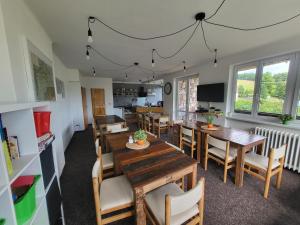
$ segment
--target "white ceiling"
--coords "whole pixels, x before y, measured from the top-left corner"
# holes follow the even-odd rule
[[[97,55],[91,54],[91,60],[87,61],[85,55],[87,40],[87,16],[95,16],[125,33],[145,37],[173,32],[194,22],[194,14],[203,11],[211,15],[223,0],[84,0],[24,0],[32,10],[53,40],[56,53],[68,67],[77,68],[86,74],[91,74],[91,68],[95,66],[97,76],[106,77],[111,77],[115,80],[124,80],[125,74],[121,67],[114,65]],[[122,64],[131,65],[137,61],[142,67],[151,69],[151,50],[156,47],[162,55],[170,55],[180,47],[191,33],[192,29],[175,36],[148,41],[142,41],[129,39],[113,32],[97,22],[91,25],[94,37],[94,41],[91,45],[106,56]],[[242,27],[253,27],[265,25],[285,19],[300,12],[300,0],[295,0],[227,0],[219,12],[211,21]],[[221,57],[235,53],[300,34],[299,24],[300,18],[295,20],[269,29],[248,32],[236,31],[204,24],[209,45],[213,48],[218,48]],[[154,69],[158,75],[184,69],[181,61],[186,60],[188,67],[212,59],[213,55],[205,48],[202,36],[201,29],[198,29],[193,39],[180,54],[169,60],[161,60],[156,57],[156,65]],[[128,81],[136,81],[140,79],[150,79],[152,76],[151,72],[134,67],[126,71],[128,75]]]

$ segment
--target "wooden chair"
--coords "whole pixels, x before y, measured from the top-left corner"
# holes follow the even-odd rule
[[[117,124],[107,125],[106,128],[106,132],[113,133],[115,133],[127,131],[129,130],[129,128],[125,126],[121,123]]]
[[[170,127],[170,123],[169,118],[168,116],[162,116],[160,117],[154,121],[153,128],[153,130],[154,134],[157,129],[157,132],[159,139],[160,137],[161,130],[166,130],[168,131]]]
[[[103,176],[105,177],[112,176],[114,173],[113,169],[114,169],[113,155],[112,153],[108,153],[102,154],[102,150],[100,145],[99,144],[99,139],[96,139],[95,143],[96,153],[98,157],[99,158],[101,159],[101,163],[103,170]]]
[[[143,114],[142,113],[138,113],[138,125],[139,129],[144,129],[144,123]]]
[[[185,145],[191,148],[191,157],[193,158],[195,148],[197,143],[196,142],[194,136],[194,128],[190,128],[185,126],[181,126],[180,129],[180,143],[179,145],[180,149],[183,149],[184,145]]]
[[[152,131],[153,133],[153,126],[150,116],[146,115],[144,117],[144,129],[147,131],[151,132]]]
[[[225,184],[227,180],[227,170],[235,166],[235,161],[237,154],[237,149],[233,148],[230,147],[230,142],[221,140],[218,139],[208,135],[206,135],[205,140],[205,160],[204,169],[207,170],[207,163],[209,158],[212,159],[218,163],[224,165],[224,173],[223,180]],[[211,146],[213,147],[208,147]]]
[[[287,146],[288,145],[284,145],[276,149],[272,148],[271,149],[271,150],[268,157],[256,154],[257,153],[252,152],[245,155],[245,159],[244,171],[260,179],[265,181],[264,194],[264,198],[268,198],[269,189],[271,177],[275,175],[277,175],[276,186],[277,189],[279,189],[281,184],[284,162],[285,154]]]
[[[154,134],[148,131],[145,131],[148,135],[154,136],[156,138],[158,137]]]
[[[102,180],[102,167],[101,160],[98,158],[93,167],[92,173],[93,181],[93,186],[94,196],[96,215],[97,225],[103,225],[132,216],[135,212],[133,210],[129,210],[134,204],[134,196],[133,191],[129,182],[125,176],[119,176]],[[114,212],[114,215],[104,218],[101,217],[106,214]]]
[[[197,185],[194,188],[187,192],[185,192],[179,188],[176,184],[172,183],[165,185],[147,194],[145,198],[146,208],[146,214],[152,224],[159,225],[173,225],[182,224],[188,221],[187,224],[191,225],[198,224],[203,225],[204,201],[204,186],[205,182],[204,178],[201,178]]]
[[[101,133],[100,132],[97,128],[95,121],[93,119],[92,123],[93,133],[94,140],[95,140],[100,137]]]

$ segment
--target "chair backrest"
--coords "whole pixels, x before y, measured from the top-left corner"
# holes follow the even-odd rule
[[[97,178],[100,182],[102,179],[102,170],[101,159],[98,158],[94,164],[92,171],[92,178]]]
[[[161,116],[159,119],[160,124],[161,123],[165,123],[169,122],[169,117],[167,116]]]
[[[96,153],[98,156],[99,146],[100,146],[99,142],[99,138],[97,138],[95,142],[95,147]]]
[[[147,115],[145,115],[145,121],[150,122],[150,117]]]
[[[115,132],[114,131],[122,129],[122,125],[120,122],[119,124],[115,124],[107,125],[106,127],[107,131],[111,132]]]
[[[187,127],[181,126],[181,131],[183,135],[191,137],[193,136],[193,131],[194,129],[193,128],[189,128]]]
[[[170,143],[169,143],[166,141],[165,143],[170,146],[174,148],[179,151],[184,153],[184,150]]]
[[[208,135],[207,140],[208,144],[212,145],[213,146],[223,150],[226,151],[227,143],[227,141],[220,140],[211,136]]]
[[[272,158],[276,160],[280,159],[285,156],[285,152],[286,152],[287,145],[285,144],[278,148],[275,148],[271,149],[271,153],[272,151],[274,152],[273,155],[274,153],[273,157],[275,158]]]
[[[118,129],[114,129],[110,132],[113,133],[124,132],[129,130],[129,128],[127,127],[123,127],[125,128]]]
[[[181,124],[185,121],[181,120],[173,120],[172,122],[173,126],[175,124]]]
[[[155,138],[158,137],[154,134],[148,131],[144,131],[149,135],[154,136]]]
[[[138,113],[138,117],[141,121],[143,119],[143,115],[140,113]]]
[[[197,185],[192,189],[180,195],[173,196],[171,195],[169,196],[170,200],[171,212],[170,212],[172,217],[173,216],[181,213],[193,207],[203,198],[204,198],[204,178],[201,178]]]

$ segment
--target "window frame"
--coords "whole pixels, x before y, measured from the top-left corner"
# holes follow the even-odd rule
[[[278,63],[285,60],[289,60],[290,62],[289,69],[286,86],[286,93],[284,101],[283,110],[283,114],[292,114],[295,118],[296,116],[298,94],[300,90],[300,77],[296,75],[300,74],[300,61],[299,52],[296,53],[286,54],[278,56],[265,58],[258,60],[238,65],[234,65],[233,72],[232,87],[233,91],[231,95],[231,103],[230,114],[233,116],[259,119],[263,120],[270,121],[274,120],[274,117],[278,117],[278,114],[266,113],[259,113],[259,102],[261,90],[261,82],[263,74],[263,69],[265,65],[269,65]],[[252,109],[250,114],[248,111],[243,112],[235,110],[235,100],[237,89],[237,85],[238,71],[245,69],[248,67],[256,67],[256,74],[254,91]],[[288,91],[292,89],[294,91]]]
[[[198,78],[198,86],[199,84],[199,74],[192,74],[194,75],[190,75],[176,78],[176,83],[175,81],[176,87],[176,103],[175,114],[177,119],[180,112],[181,113],[185,113],[185,118],[188,118],[189,114],[195,112],[190,112],[189,109],[190,100],[189,95],[189,79],[196,78]],[[187,89],[186,94],[186,104],[185,111],[179,110],[178,107],[178,82],[184,80],[185,80],[187,85],[186,84]]]

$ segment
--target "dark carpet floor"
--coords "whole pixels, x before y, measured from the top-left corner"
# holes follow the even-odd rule
[[[217,225],[221,224],[232,225],[256,225],[260,224],[271,225],[282,225],[286,224],[293,225],[300,225],[300,174],[285,170],[283,176],[282,188],[278,190],[274,187],[275,179],[272,180],[272,184],[269,195],[269,199],[265,200],[262,195],[264,186],[262,181],[248,175],[245,175],[243,188],[236,188],[233,182],[233,172],[229,172],[229,178],[226,185],[222,182],[223,173],[223,169],[213,162],[210,162],[206,173],[202,168],[198,167],[199,177],[203,175],[206,179],[204,225]],[[66,225],[96,225],[91,173],[93,164],[96,159],[95,151],[92,136],[92,129],[86,131],[82,132],[77,132],[74,136],[66,152],[66,164],[61,179],[62,192]],[[133,225],[135,219],[131,218],[126,220],[122,220],[112,225]]]

